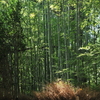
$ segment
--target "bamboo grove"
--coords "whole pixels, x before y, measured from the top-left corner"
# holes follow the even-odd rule
[[[42,85],[46,83],[51,82],[57,79],[61,79],[65,81],[69,81],[76,86],[84,86],[88,85],[92,87],[98,88],[100,80],[99,75],[100,77],[100,50],[99,52],[100,46],[100,7],[100,0],[0,0],[0,57],[0,89],[5,92],[8,91],[12,91],[16,94],[21,93],[28,93],[32,90],[40,90]]]

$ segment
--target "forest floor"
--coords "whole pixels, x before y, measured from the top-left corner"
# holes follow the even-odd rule
[[[22,95],[23,94],[19,95],[18,96],[17,98],[12,96],[13,95],[4,95],[6,96],[0,95],[0,100],[100,100],[100,92],[98,91],[92,90],[89,88],[76,88],[71,85],[72,84],[67,84],[66,82],[60,81],[56,81],[58,82],[53,82],[48,84],[44,87],[43,88],[42,90],[38,92],[34,91],[33,90],[31,94],[30,95],[32,96]]]
[[[35,99],[36,100],[100,100],[100,92],[95,90],[93,90],[88,87],[84,88],[81,88],[77,87],[79,88],[74,87],[70,84],[62,81],[57,81],[59,82],[54,82],[46,85],[41,92],[33,92]]]

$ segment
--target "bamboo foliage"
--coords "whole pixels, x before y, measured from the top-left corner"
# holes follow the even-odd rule
[[[97,63],[96,60],[99,62],[99,56],[95,56],[98,51],[99,46],[97,46],[95,45],[100,42],[99,18],[100,18],[99,12],[100,13],[99,7],[100,1],[98,0],[92,1],[94,0],[33,0],[11,0],[5,1],[7,0],[1,0],[0,3],[1,9],[0,16],[1,14],[0,23],[1,26],[0,31],[0,43],[1,41],[0,48],[0,63],[1,67],[0,71],[4,71],[6,68],[6,74],[9,73],[8,77],[10,81],[6,80],[3,73],[0,74],[1,82],[7,81],[10,85],[11,80],[13,85],[14,86],[9,86],[10,90],[16,90],[15,93],[16,94],[27,91],[28,94],[30,89],[40,90],[42,84],[49,82],[51,82],[56,79],[60,78],[66,81],[68,80],[76,85],[91,84],[94,80],[97,85],[100,79],[98,78],[99,74],[99,63]],[[92,49],[87,49],[86,47],[90,48]],[[5,61],[3,56],[5,55]],[[93,48],[96,46],[97,49]],[[93,63],[88,63],[91,61]]]

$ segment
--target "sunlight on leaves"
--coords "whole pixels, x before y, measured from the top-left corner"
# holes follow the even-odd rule
[[[64,71],[56,71],[56,73],[62,73]]]
[[[3,0],[1,1],[0,2],[3,4],[7,4],[7,2]]]
[[[79,48],[79,50],[84,50],[82,49],[86,50],[90,50],[90,47],[88,46],[84,47]]]
[[[30,18],[34,18],[35,17],[35,13],[31,13],[30,16]]]
[[[37,2],[41,3],[43,0],[37,0]]]
[[[56,73],[64,73],[68,72],[68,68],[64,69],[63,69],[59,71],[56,71]]]

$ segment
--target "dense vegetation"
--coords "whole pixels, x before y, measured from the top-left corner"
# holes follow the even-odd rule
[[[0,88],[4,93],[9,91],[15,94],[24,93],[29,94],[31,90],[39,91],[42,85],[46,83],[51,82],[59,78],[65,81],[69,81],[76,86],[84,87],[89,86],[96,90],[100,90],[99,84],[100,80],[99,76],[100,76],[100,48],[100,1],[98,0],[0,0],[0,57]]]

